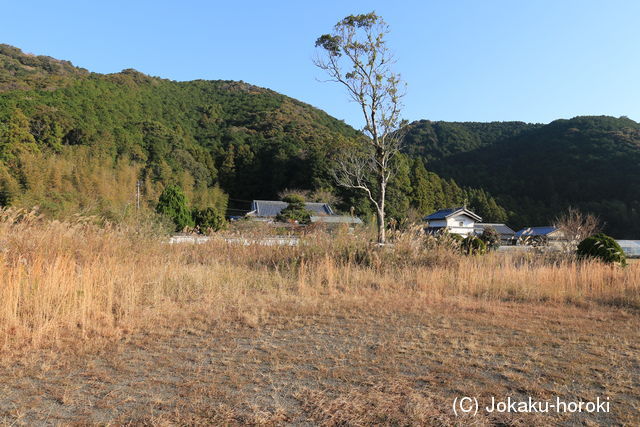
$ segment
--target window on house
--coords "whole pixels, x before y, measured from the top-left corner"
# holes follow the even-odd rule
[[[463,227],[463,223],[464,224],[461,220],[459,223],[460,228],[461,227]]]

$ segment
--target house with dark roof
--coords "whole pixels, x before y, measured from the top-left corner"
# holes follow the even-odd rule
[[[465,207],[459,207],[457,208],[443,209],[433,213],[424,218],[427,223],[426,231],[432,233],[446,231],[464,236],[473,235],[475,224],[481,222],[482,218]]]
[[[505,224],[497,223],[476,223],[474,226],[474,234],[477,236],[483,235],[482,234],[486,228],[492,228],[496,230],[500,237],[500,244],[504,246],[505,245],[511,245],[515,244],[515,237],[516,232]]]
[[[344,224],[357,225],[363,224],[361,219],[353,216],[343,215],[339,215],[335,213],[329,204],[325,203],[305,202],[305,208],[311,212],[311,223],[318,223],[330,225]],[[251,204],[251,211],[246,214],[246,216],[256,220],[267,221],[273,221],[282,210],[288,206],[287,202],[280,201],[254,200]]]
[[[267,220],[275,218],[282,210],[288,206],[288,202],[279,201],[257,200],[253,200],[251,204],[251,210],[246,215],[246,216],[258,218],[263,218]],[[334,215],[334,212],[328,203],[321,203],[305,202],[305,208],[311,212],[316,216],[323,216]]]
[[[536,227],[529,227],[519,230],[514,237],[516,240],[518,245],[530,245],[534,246],[545,245],[549,245],[553,246],[559,242],[564,240],[564,235],[562,231],[552,226],[540,226]]]

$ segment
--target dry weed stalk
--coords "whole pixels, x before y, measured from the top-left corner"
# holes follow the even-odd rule
[[[423,304],[454,298],[586,304],[597,303],[640,307],[640,266],[636,263],[626,268],[614,268],[591,261],[564,260],[551,262],[540,256],[491,254],[483,257],[467,257],[416,232],[395,236],[396,242],[393,247],[377,247],[361,236],[347,233],[332,235],[320,232],[302,237],[299,246],[271,246],[230,244],[220,238],[204,244],[168,244],[164,238],[149,237],[115,227],[100,227],[82,217],[70,222],[48,221],[33,212],[5,210],[0,213],[0,345],[7,347],[25,344],[36,346],[80,338],[90,341],[92,337],[116,337],[127,331],[150,327],[175,315],[188,317],[191,310],[205,311],[211,319],[259,322],[280,303],[303,307],[316,307],[320,304],[377,304],[391,310],[404,304],[409,300]]]

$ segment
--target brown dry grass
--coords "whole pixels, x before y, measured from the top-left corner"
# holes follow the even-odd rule
[[[483,257],[463,257],[415,238],[399,235],[393,248],[372,248],[361,237],[346,234],[330,237],[320,232],[305,237],[299,247],[234,246],[217,239],[202,245],[169,245],[159,238],[143,237],[129,230],[101,229],[82,220],[71,223],[50,222],[23,212],[6,211],[0,224],[0,279],[3,287],[0,303],[0,342],[5,362],[0,402],[0,422],[38,423],[224,423],[241,424],[322,423],[330,425],[407,424],[459,424],[451,410],[451,400],[458,395],[563,397],[588,399],[606,395],[617,401],[615,414],[567,417],[481,416],[471,420],[479,424],[569,422],[637,422],[639,395],[638,339],[640,296],[640,264],[617,269],[594,262],[494,254]]]

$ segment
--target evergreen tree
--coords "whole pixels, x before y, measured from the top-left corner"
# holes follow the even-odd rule
[[[594,235],[586,238],[577,246],[577,253],[580,258],[595,258],[607,263],[618,264],[624,266],[626,265],[626,255],[616,240],[602,233],[598,233]]]
[[[442,180],[442,184],[444,195],[444,202],[447,207],[456,207],[463,206],[469,200],[466,200],[466,196],[461,188],[457,184],[452,178],[448,180]]]
[[[283,198],[283,201],[288,203],[288,206],[281,211],[276,217],[276,220],[280,222],[295,222],[299,224],[309,224],[311,220],[311,212],[306,209],[304,198],[302,196],[295,194],[291,194]]]
[[[467,189],[465,192],[469,208],[482,217],[484,222],[505,222],[507,219],[507,212],[497,204],[494,198],[489,195],[482,189]]]
[[[235,177],[236,173],[235,156],[235,147],[232,145],[230,145],[227,150],[225,154],[219,171],[220,181],[224,188],[231,189],[235,187]]]
[[[32,152],[37,152],[38,150],[35,139],[30,132],[29,120],[25,114],[19,109],[14,109],[0,136],[0,159],[1,159],[13,164],[17,159],[21,153]]]
[[[411,185],[409,161],[403,154],[397,154],[395,161],[395,173],[389,182],[389,186],[387,192],[387,214],[390,218],[394,219],[396,223],[402,223],[405,219],[411,203],[412,185]]]
[[[6,206],[10,205],[19,194],[21,189],[19,184],[15,178],[11,175],[6,167],[0,165],[0,206]]]
[[[428,172],[428,191],[430,195],[430,201],[432,205],[432,208],[430,213],[444,208],[450,207],[447,201],[445,193],[444,181],[436,174],[432,172]]]
[[[166,187],[160,196],[158,203],[156,207],[156,212],[171,219],[174,223],[176,227],[176,231],[181,231],[188,227],[192,227],[195,225],[189,208],[187,199],[183,191],[179,186],[173,184]]]
[[[429,176],[421,158],[415,158],[412,163],[411,176],[411,186],[410,205],[421,215],[427,215],[433,211],[434,205],[432,192],[428,191],[430,190]]]
[[[499,206],[495,199],[493,197],[489,197],[488,202],[488,210],[487,215],[490,220],[496,222],[503,223],[507,221],[508,215],[506,211],[503,207]]]
[[[215,209],[211,207],[207,207],[203,209],[193,209],[193,217],[195,225],[202,231],[205,232],[213,231],[213,232],[221,230],[225,225],[225,220],[224,216]]]

